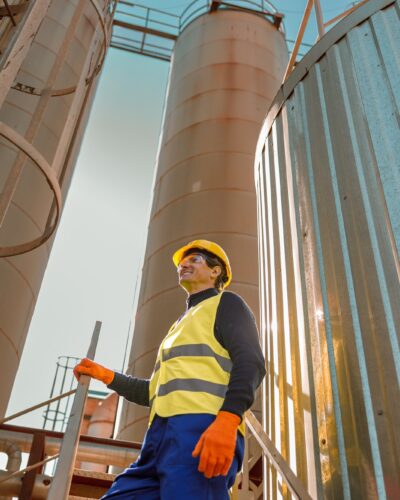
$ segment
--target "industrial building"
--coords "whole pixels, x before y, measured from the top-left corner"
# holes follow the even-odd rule
[[[363,0],[329,21],[318,0],[307,0],[296,40],[288,47],[283,15],[269,1],[189,1],[178,15],[120,0],[4,0],[0,12],[0,396],[0,417],[4,417],[36,302],[63,208],[108,47],[166,61],[170,69],[154,177],[150,216],[127,373],[144,378],[151,376],[160,342],[183,308],[170,255],[181,245],[200,238],[216,241],[228,251],[234,272],[231,288],[244,298],[256,315],[268,373],[252,409],[246,416],[246,461],[231,493],[231,498],[400,499],[400,263],[400,158],[397,151],[400,140],[400,4],[398,0]],[[0,421],[0,450],[8,455],[6,470],[0,470],[0,496],[6,498],[99,498],[111,484],[115,472],[134,460],[148,425],[148,409],[123,401],[116,424],[116,394],[110,395],[94,408],[85,410],[88,382],[75,389],[62,384],[59,399],[54,392],[47,404],[71,396],[71,417],[62,430],[22,428]],[[306,25],[315,21],[319,37],[304,57],[299,52]],[[87,357],[94,357],[101,324],[96,324]],[[26,471],[21,464],[21,453],[30,453]],[[78,440],[86,411],[87,429]],[[58,460],[52,474],[44,464]],[[73,377],[67,362],[62,377]]]

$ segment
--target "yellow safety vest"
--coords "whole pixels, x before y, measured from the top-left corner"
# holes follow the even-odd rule
[[[219,294],[201,302],[188,310],[184,317],[173,324],[160,346],[154,370],[150,380],[150,424],[156,414],[162,417],[167,417],[184,414],[217,414],[223,403],[228,386],[232,364],[228,351],[218,342],[214,335],[214,327],[217,310],[222,294]],[[244,420],[239,427],[240,432],[244,435]]]

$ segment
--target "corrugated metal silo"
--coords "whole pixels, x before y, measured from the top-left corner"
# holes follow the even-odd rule
[[[253,175],[254,151],[265,108],[269,105],[280,85],[288,57],[284,36],[273,24],[261,16],[246,12],[226,9],[200,16],[185,28],[177,40],[172,61],[163,127],[160,143],[152,206],[133,341],[128,371],[139,377],[149,377],[152,372],[158,348],[171,325],[185,308],[185,294],[177,285],[176,271],[171,260],[172,254],[179,246],[199,237],[216,241],[224,247],[230,257],[233,267],[233,284],[231,289],[241,294],[258,315],[258,301],[256,202]],[[141,440],[147,425],[148,410],[131,404],[124,404],[119,431],[119,438]]]
[[[98,3],[94,0],[52,0],[20,4],[25,10],[16,17],[16,26],[9,29],[3,26],[10,20],[3,18],[1,22],[2,59],[0,63],[0,161],[0,219],[2,223],[0,234],[0,302],[0,363],[1,367],[0,414],[4,414],[24,345],[27,332],[51,248],[53,231],[62,207],[62,198],[66,196],[97,79],[97,75],[105,55],[112,11],[108,0]]]
[[[278,93],[267,117],[259,140],[256,161],[260,245],[261,307],[262,329],[269,369],[265,389],[265,430],[315,498],[400,498],[400,354],[399,349],[400,315],[399,254],[400,244],[400,114],[400,77],[399,64],[400,42],[399,1],[371,0],[338,24],[304,58]],[[267,470],[265,498],[276,498],[281,487],[272,470]]]

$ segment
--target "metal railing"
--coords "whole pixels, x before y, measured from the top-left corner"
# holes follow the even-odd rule
[[[117,6],[113,23],[113,31],[111,41],[111,47],[117,48],[159,59],[170,61],[175,42],[181,32],[193,21],[203,14],[211,13],[217,10],[236,10],[254,13],[266,19],[283,31],[283,14],[279,13],[273,5],[268,0],[231,0],[227,1],[217,0],[193,0],[179,15],[124,0],[120,0]]]
[[[118,2],[113,24],[113,31],[111,41],[111,47],[163,60],[170,61],[175,42],[182,31],[193,21],[201,15],[212,12],[216,10],[233,9],[250,12],[264,17],[274,24],[284,33],[284,15],[278,12],[271,2],[264,0],[231,0],[226,2],[221,0],[192,0],[179,15],[124,0]],[[292,53],[291,45],[296,52],[295,59],[304,55],[313,45],[302,41],[296,47],[296,40],[285,38],[289,46],[289,53]],[[336,22],[336,17],[324,25]]]
[[[60,455],[52,484],[49,491],[48,500],[60,500],[68,497],[78,445],[84,410],[89,388],[90,377],[86,375],[81,374],[64,437],[60,451]],[[97,321],[94,330],[89,348],[87,354],[87,358],[94,359],[101,327],[101,322]]]
[[[56,399],[49,403],[43,415],[44,419],[43,426],[44,429],[48,428],[52,430],[58,430],[63,432],[67,423],[71,401],[71,397],[69,396],[64,399]],[[79,360],[79,358],[67,356],[59,356],[57,362],[55,375],[51,389],[50,398],[54,397],[56,393],[62,394],[68,390],[71,391],[75,380],[71,372],[68,378],[68,370],[72,371],[72,367],[76,365]]]
[[[277,472],[281,475],[282,479],[287,486],[291,494],[296,498],[300,500],[312,500],[312,498],[303,484],[290,467],[286,460],[277,449],[263,429],[260,423],[252,412],[248,411],[246,414],[245,420],[247,427],[251,432],[260,446],[264,455]]]
[[[36,482],[36,477],[45,464],[58,458],[58,461],[54,476],[47,476],[40,479],[46,482],[46,492],[48,500],[67,499],[69,493],[74,471],[74,466],[80,438],[80,432],[89,385],[90,377],[81,375],[77,389],[72,389],[62,394],[0,420],[0,425],[4,431],[4,424],[9,421],[36,409],[55,403],[75,393],[75,396],[67,426],[61,443],[59,439],[59,449],[53,450],[53,455],[45,458],[45,438],[49,431],[41,430],[33,430],[33,437],[28,466],[23,469],[0,475],[0,490],[3,483],[10,483],[17,476],[25,475],[26,479],[22,486],[22,491],[28,491],[32,495]],[[312,500],[304,486],[275,447],[252,412],[248,411],[246,415],[246,424],[260,446],[263,453],[268,459],[270,463],[279,473],[293,495],[302,500]],[[245,458],[244,470],[240,477],[243,490],[250,491],[249,476],[250,460],[257,461],[259,457],[253,457],[249,460],[247,442],[247,454]],[[87,357],[94,359],[101,326],[101,321],[96,323]],[[54,437],[61,437],[61,433],[49,432]],[[15,431],[23,432],[27,430],[23,428],[14,428]],[[31,498],[24,493],[20,498]],[[86,437],[89,441],[95,438]],[[140,445],[134,444],[135,449]],[[12,426],[8,431],[13,431]]]
[[[35,492],[40,496],[52,500],[67,499],[69,494],[80,437],[80,431],[84,414],[85,405],[89,389],[90,377],[81,375],[77,389],[71,389],[64,393],[0,420],[1,430],[7,430],[4,424],[9,421],[37,409],[57,403],[75,393],[75,397],[72,406],[66,430],[62,440],[59,440],[59,451],[45,458],[45,437],[50,433],[47,431],[34,429],[28,466],[21,470],[5,471],[0,471],[0,494],[6,488],[5,492],[13,491],[17,488],[19,497],[25,499],[32,497],[36,482],[36,475],[43,469],[43,465],[58,458],[56,470],[53,478],[49,476],[43,477],[40,483],[40,492]],[[102,322],[97,321],[93,333],[87,357],[94,359]],[[12,442],[12,430],[21,432],[21,428],[10,428],[6,440]],[[16,477],[24,475],[22,485],[15,481]],[[21,441],[17,439],[17,446],[21,447]],[[5,439],[0,429],[0,439]],[[26,433],[26,429],[22,428],[22,432]],[[92,442],[94,438],[87,437]],[[58,433],[53,433],[54,438]],[[43,489],[43,483],[47,488]],[[57,437],[61,436],[59,432]]]
[[[179,17],[179,33],[191,22],[201,15],[205,13],[214,11],[218,9],[235,9],[249,11],[257,14],[271,21],[279,27],[283,18],[282,14],[278,12],[271,2],[264,0],[231,0],[227,1],[217,0],[193,0],[182,12]]]
[[[4,495],[16,496],[21,500],[29,500],[33,498],[46,498],[53,479],[53,475],[44,471],[45,464],[58,458],[64,434],[60,432],[5,424],[0,424],[0,442],[12,442],[21,452],[28,454],[28,467],[17,471],[6,471],[0,470],[0,498]],[[77,452],[76,460],[80,462],[97,464],[124,468],[137,458],[141,445],[140,443],[81,435]],[[71,489],[77,496],[81,491],[83,496],[93,498],[99,498],[100,494],[94,492],[101,490],[102,495],[111,485],[115,475],[74,469],[72,480]]]

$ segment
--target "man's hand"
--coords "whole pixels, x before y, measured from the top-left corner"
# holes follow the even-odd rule
[[[79,382],[80,375],[87,375],[101,381],[107,385],[111,383],[114,378],[114,371],[102,366],[87,358],[83,358],[80,362],[73,370],[74,374]]]
[[[200,455],[199,465],[198,470],[204,474],[207,479],[220,475],[227,475],[233,460],[236,444],[237,429],[241,421],[240,417],[229,412],[224,411],[220,411],[217,415],[215,420],[205,431],[201,436],[192,453],[193,458]]]

